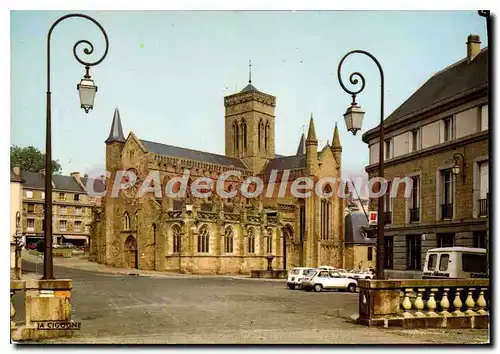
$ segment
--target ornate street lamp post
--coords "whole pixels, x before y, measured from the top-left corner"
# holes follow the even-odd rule
[[[338,79],[341,86],[345,92],[349,93],[352,97],[352,102],[344,115],[346,123],[347,129],[355,135],[361,128],[364,112],[356,102],[356,95],[362,92],[365,86],[365,77],[359,72],[350,73],[349,80],[351,84],[356,85],[360,82],[361,86],[357,91],[350,91],[343,83],[341,77],[341,67],[346,58],[352,54],[358,53],[363,54],[371,58],[376,64],[379,70],[381,79],[381,99],[380,114],[379,137],[379,169],[378,176],[381,180],[380,188],[382,188],[382,180],[384,177],[384,129],[383,125],[384,115],[384,75],[383,70],[378,60],[371,54],[363,50],[353,50],[346,54],[341,60],[338,66]],[[378,197],[378,226],[376,254],[376,273],[377,279],[384,279],[384,259],[385,261],[384,252],[384,194]]]
[[[20,211],[16,211],[16,232],[14,236],[13,234],[15,250],[14,256],[15,254],[15,279],[21,279],[21,263],[20,265],[21,257],[21,248],[23,244],[21,240],[22,236],[21,227],[21,215]]]
[[[73,47],[73,52],[75,59],[85,67],[85,74],[77,88],[79,92],[81,106],[87,114],[93,108],[95,95],[97,89],[90,75],[90,67],[94,66],[102,62],[108,53],[109,44],[107,35],[102,26],[95,19],[83,14],[69,14],[61,17],[53,23],[49,30],[47,40],[47,82],[46,105],[46,145],[45,168],[45,190],[44,213],[44,220],[45,230],[44,241],[45,245],[44,250],[44,273],[42,279],[54,279],[53,272],[52,245],[53,247],[52,222],[52,162],[51,139],[51,101],[50,78],[50,43],[52,32],[59,23],[68,18],[77,17],[86,19],[97,25],[103,34],[105,39],[105,52],[99,60],[92,62],[83,61],[77,54],[77,48],[81,43],[86,46],[82,51],[87,55],[93,54],[94,48],[93,44],[86,40],[78,40]]]

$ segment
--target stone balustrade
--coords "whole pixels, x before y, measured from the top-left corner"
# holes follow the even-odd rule
[[[359,280],[359,322],[366,325],[393,326],[400,326],[410,328],[438,328],[442,327],[455,328],[487,328],[489,321],[488,305],[489,287],[489,279],[408,279],[406,280]]]

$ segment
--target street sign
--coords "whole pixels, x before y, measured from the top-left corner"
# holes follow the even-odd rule
[[[377,212],[375,211],[370,211],[369,214],[369,225],[377,225],[378,218],[377,217]]]

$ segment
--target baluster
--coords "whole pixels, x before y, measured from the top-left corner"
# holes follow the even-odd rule
[[[455,310],[453,313],[454,316],[462,316],[464,315],[461,309],[463,305],[461,298],[460,299],[461,291],[464,289],[462,288],[458,288],[456,289],[455,298],[453,302],[453,305],[455,309]]]
[[[480,288],[479,296],[477,302],[478,309],[477,314],[484,315],[488,314],[488,312],[484,310],[487,304],[486,303],[484,296],[484,291],[488,289],[486,288]]]
[[[405,290],[405,297],[403,301],[402,306],[405,311],[403,313],[403,317],[407,318],[411,318],[414,316],[409,312],[411,309],[412,305],[410,299],[410,294],[411,294],[413,290],[412,288],[408,288],[406,289]]]
[[[417,317],[425,317],[424,313],[422,311],[424,307],[424,303],[422,297],[422,293],[426,290],[422,288],[418,288],[417,291],[417,298],[416,298],[414,303],[415,307],[417,310],[414,315]]]
[[[471,316],[475,315],[474,309],[475,303],[475,302],[472,295],[475,290],[475,288],[469,288],[468,291],[468,296],[465,302],[467,309],[465,312],[466,315]]]
[[[437,304],[435,300],[435,292],[439,291],[438,290],[437,288],[431,288],[430,290],[430,294],[429,298],[427,302],[427,306],[428,310],[427,316],[432,317],[438,316],[435,310],[437,306]]]
[[[442,309],[442,311],[438,314],[446,317],[451,315],[448,311],[449,306],[450,308],[450,303],[448,299],[448,294],[449,288],[444,288],[444,290],[441,301],[440,300],[440,305]]]
[[[11,306],[10,313],[10,325],[11,329],[15,329],[16,327],[16,325],[14,319],[16,313],[15,308],[12,302],[12,296],[13,296],[15,292],[12,289],[10,292],[10,296],[11,300],[10,302]]]

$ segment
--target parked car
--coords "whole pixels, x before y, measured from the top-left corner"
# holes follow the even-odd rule
[[[34,250],[38,247],[36,247],[36,243],[32,242],[28,243],[25,246],[26,249],[30,250]]]
[[[332,271],[335,271],[336,269],[336,268],[332,266],[328,266],[322,265],[324,266],[319,266],[317,269]]]
[[[373,273],[367,270],[357,270],[357,271],[352,273],[352,278],[357,279],[372,279],[376,276]]]
[[[343,277],[350,278],[352,278],[352,273],[350,272],[353,272],[345,269],[336,269],[335,271],[340,273]]]
[[[302,279],[308,276],[309,274],[310,273],[315,271],[317,269],[305,267],[296,267],[291,269],[288,273],[287,282],[287,287],[293,290],[301,286]]]
[[[328,289],[347,290],[351,292],[355,292],[357,288],[357,280],[347,278],[343,276],[338,272],[334,271],[321,270],[317,270],[309,276],[302,281],[301,285],[304,290],[309,291],[313,290],[318,293],[324,289]]]

